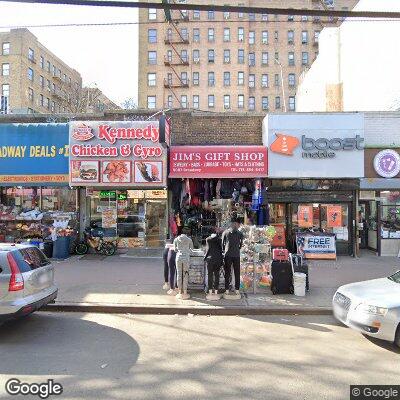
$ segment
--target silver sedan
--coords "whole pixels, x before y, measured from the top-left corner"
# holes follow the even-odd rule
[[[390,277],[365,281],[344,285],[338,288],[333,299],[333,308],[334,316],[345,325],[367,335],[388,341],[393,342],[400,347],[400,270]]]

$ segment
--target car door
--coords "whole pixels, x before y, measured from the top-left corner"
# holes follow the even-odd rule
[[[22,273],[24,281],[24,296],[31,296],[39,293],[53,286],[54,284],[54,268],[41,250],[33,246],[17,250],[13,254],[19,267],[21,273]]]
[[[5,300],[8,295],[9,287],[10,276],[10,272],[5,255],[7,253],[3,252],[5,253],[0,254],[0,301]]]

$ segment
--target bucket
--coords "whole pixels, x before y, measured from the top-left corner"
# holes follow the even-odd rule
[[[306,292],[306,274],[297,272],[295,273],[294,274],[294,293],[296,296],[300,296],[304,297]]]

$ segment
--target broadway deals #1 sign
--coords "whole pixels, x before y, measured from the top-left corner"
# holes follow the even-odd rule
[[[137,187],[166,187],[166,180],[167,152],[160,142],[159,121],[112,122],[96,121],[86,122],[71,122],[70,127],[70,186]]]

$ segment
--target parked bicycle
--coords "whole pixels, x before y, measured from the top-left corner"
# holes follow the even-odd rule
[[[84,239],[77,244],[75,250],[75,254],[82,255],[87,254],[90,248],[93,248],[97,253],[102,254],[107,256],[111,256],[115,254],[117,247],[114,242],[104,240],[104,233],[100,228],[87,227],[84,232]],[[92,234],[96,230],[96,235]]]

